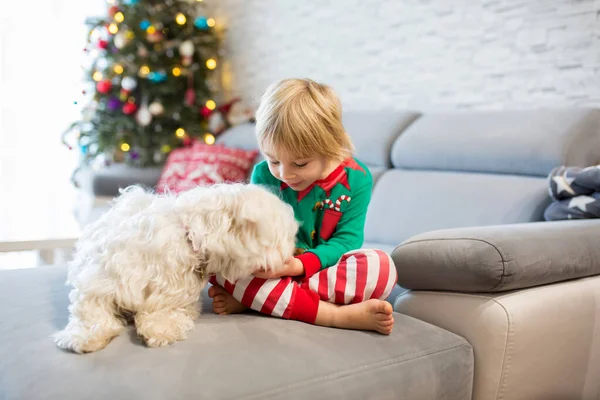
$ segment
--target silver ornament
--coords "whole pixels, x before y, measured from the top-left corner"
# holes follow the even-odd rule
[[[121,84],[122,88],[128,91],[132,91],[133,90],[137,87],[137,80],[131,77],[124,77],[121,82]]]
[[[143,127],[150,125],[150,124],[152,120],[152,115],[147,106],[143,105],[142,105],[138,111],[136,115],[136,120],[140,126],[145,126]]]
[[[185,57],[191,57],[194,53],[195,51],[194,46],[190,39],[185,41],[180,44],[179,49],[180,56],[181,55]]]

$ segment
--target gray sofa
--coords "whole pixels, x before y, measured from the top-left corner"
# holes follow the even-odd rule
[[[64,266],[0,272],[0,399],[253,399],[600,399],[600,220],[539,222],[549,201],[546,176],[552,167],[561,164],[587,166],[600,162],[600,111],[587,109],[559,109],[551,110],[425,114],[410,112],[347,112],[344,123],[355,142],[359,157],[370,167],[376,179],[365,232],[365,247],[379,247],[391,253],[398,269],[400,285],[389,300],[395,305],[396,328],[388,338],[374,333],[329,329],[252,314],[219,317],[211,313],[209,300],[189,339],[167,348],[148,349],[140,345],[132,330],[121,336],[102,351],[84,356],[61,352],[48,337],[66,324],[68,300]],[[145,170],[143,179],[111,172],[93,176],[88,185],[98,194],[111,195],[117,187],[137,179],[150,185],[157,180],[158,171]],[[251,124],[234,128],[219,139],[222,143],[246,148],[255,147]]]

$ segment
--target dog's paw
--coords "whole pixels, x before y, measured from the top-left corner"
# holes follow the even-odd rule
[[[53,335],[54,342],[59,348],[76,353],[81,354],[88,353],[100,350],[105,347],[108,343],[107,341],[90,340],[78,335],[73,334],[67,330],[63,330]]]
[[[112,338],[96,334],[97,335],[88,335],[85,330],[79,329],[70,329],[66,329],[58,332],[53,335],[53,340],[58,347],[65,350],[80,354],[89,353],[101,350],[108,345]]]
[[[71,339],[72,339],[72,335],[68,331],[64,330],[56,333],[51,336],[54,342],[59,348],[70,351],[79,352],[74,348],[74,344]]]
[[[194,321],[188,316],[180,312],[170,311],[172,312],[144,314],[136,316],[136,326],[138,334],[143,340],[147,346],[153,348],[166,346],[182,340],[186,340],[186,332],[193,329]]]
[[[152,337],[148,338],[144,338],[144,341],[147,346],[151,348],[154,348],[167,346],[173,343],[177,340],[181,340],[182,339],[164,338],[166,337],[159,338]]]

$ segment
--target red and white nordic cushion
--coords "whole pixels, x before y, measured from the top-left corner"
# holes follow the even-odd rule
[[[221,145],[208,145],[196,141],[192,146],[174,150],[170,153],[162,172],[156,189],[159,193],[167,190],[171,192],[178,193],[200,185],[206,185],[229,182],[241,182],[247,180],[258,154],[257,150],[246,150],[228,147]]]

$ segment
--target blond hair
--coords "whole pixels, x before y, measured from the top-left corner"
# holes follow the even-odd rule
[[[263,95],[256,114],[256,134],[261,150],[270,149],[283,152],[294,158],[301,159],[316,155],[320,155],[341,161],[351,156],[354,150],[351,140],[344,128],[341,120],[342,112],[341,104],[333,89],[326,85],[315,82],[309,79],[285,79],[269,86]]]

